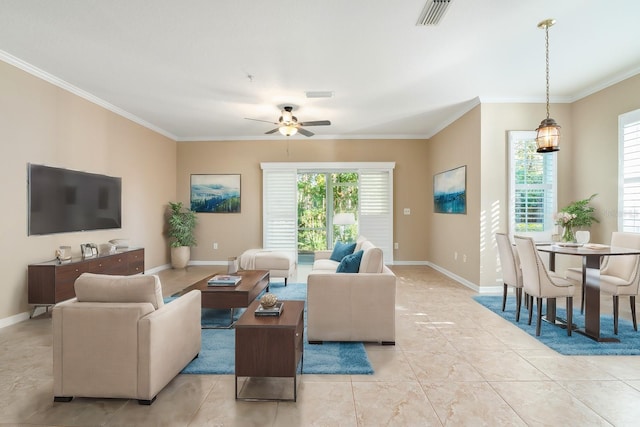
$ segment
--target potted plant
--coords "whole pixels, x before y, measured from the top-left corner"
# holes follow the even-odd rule
[[[596,194],[594,194],[587,198],[573,202],[561,210],[554,216],[557,225],[564,227],[562,237],[562,241],[567,242],[576,242],[575,229],[577,228],[590,227],[593,222],[599,222],[593,215],[595,208],[589,205],[589,204]]]
[[[169,202],[169,210],[167,219],[168,225],[168,235],[170,240],[171,256],[171,264],[173,268],[185,268],[189,262],[190,256],[190,246],[196,246],[196,241],[194,235],[194,231],[197,221],[196,213],[188,209],[183,209],[183,202]]]

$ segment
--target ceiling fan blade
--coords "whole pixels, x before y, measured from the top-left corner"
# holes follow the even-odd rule
[[[249,120],[262,122],[274,124],[278,124],[279,123],[265,120],[249,118],[243,118]]]
[[[265,134],[272,134],[279,131],[279,128],[274,128],[276,129],[273,129],[269,131],[265,132]]]
[[[331,125],[331,122],[328,120],[323,120],[319,121],[313,121],[303,122],[299,124],[302,126],[316,126],[327,125]]]
[[[314,133],[307,130],[303,128],[298,128],[298,132],[303,135],[309,137],[313,136],[314,134]]]

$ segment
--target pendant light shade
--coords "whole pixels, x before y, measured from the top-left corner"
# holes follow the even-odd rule
[[[546,118],[541,122],[539,127],[536,129],[537,133],[536,139],[537,149],[537,153],[545,153],[559,151],[560,133],[561,126],[557,124],[555,120],[550,118],[549,95],[549,43],[548,30],[550,26],[554,25],[556,21],[553,19],[548,19],[539,23],[537,27],[545,30],[545,42],[546,64]]]

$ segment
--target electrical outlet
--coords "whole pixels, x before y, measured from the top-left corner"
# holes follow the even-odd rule
[[[404,208],[404,215],[410,215],[411,213],[411,212],[410,208]]]
[[[219,243],[215,242],[213,244],[213,249],[216,250],[218,249],[218,244]]]
[[[454,251],[454,260],[457,260],[458,258],[458,252],[456,251]]]
[[[395,242],[394,245],[394,249],[399,249],[399,245],[398,242]]]

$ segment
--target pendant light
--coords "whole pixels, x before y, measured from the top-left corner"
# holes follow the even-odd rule
[[[541,122],[539,127],[536,129],[537,133],[536,139],[537,149],[537,153],[545,153],[559,151],[560,131],[561,126],[557,124],[555,120],[549,117],[549,38],[548,34],[549,28],[554,25],[556,21],[553,19],[548,19],[541,22],[537,25],[540,28],[545,30],[546,71],[546,118]]]

